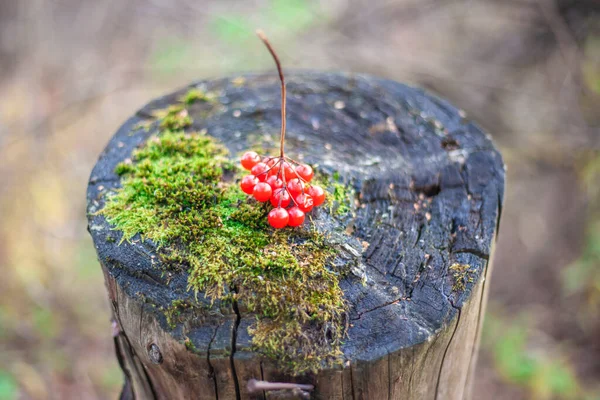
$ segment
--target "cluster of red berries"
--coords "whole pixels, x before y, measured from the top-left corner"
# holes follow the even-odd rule
[[[301,225],[304,221],[305,214],[325,202],[325,191],[319,186],[310,184],[314,174],[310,166],[298,163],[284,156],[262,158],[256,152],[248,151],[241,157],[241,165],[252,173],[243,178],[240,184],[242,191],[253,196],[257,200],[261,202],[270,202],[274,208],[268,213],[268,221],[271,226],[277,229],[283,228],[289,225],[293,227]]]

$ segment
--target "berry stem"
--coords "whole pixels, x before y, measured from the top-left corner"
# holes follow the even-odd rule
[[[268,221],[271,226],[277,229],[287,226],[290,216],[286,210],[290,203],[299,210],[294,211],[293,222],[290,226],[300,226],[304,220],[304,213],[309,212],[314,205],[310,192],[314,188],[309,182],[313,177],[313,171],[311,167],[285,156],[284,151],[284,145],[286,130],[286,84],[280,61],[276,53],[265,34],[261,30],[257,30],[256,34],[268,49],[276,65],[281,86],[281,124],[279,156],[268,156],[262,159],[262,165],[259,155],[252,151],[247,152],[242,156],[241,163],[244,168],[251,171],[251,176],[244,177],[240,185],[242,190],[246,193],[251,192],[255,199],[262,202],[269,200],[275,208],[268,214]],[[320,205],[323,201],[324,195],[321,188],[317,187],[316,191]],[[291,200],[282,207],[284,194]],[[293,185],[294,193],[300,192],[298,196],[294,196],[290,188],[290,181]],[[296,199],[302,195],[302,204]],[[297,188],[296,179],[301,187],[301,191]],[[275,176],[275,180],[271,182],[271,176]],[[277,201],[273,197],[279,195]],[[298,168],[303,168],[300,173]],[[266,194],[270,194],[267,200]],[[275,167],[276,171],[271,172]]]
[[[265,174],[269,174],[267,173],[280,163],[281,160],[278,160],[278,161],[266,170],[263,172],[257,175],[258,176]]]
[[[256,32],[257,36],[261,39],[269,51],[275,61],[279,76],[281,84],[281,121],[280,144],[280,157],[283,158],[284,156],[284,141],[286,130],[286,87],[283,73],[279,59],[276,53],[270,43],[268,39],[262,30],[257,30]]]

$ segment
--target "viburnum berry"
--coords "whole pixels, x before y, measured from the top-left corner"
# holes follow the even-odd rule
[[[254,198],[258,201],[263,202],[268,201],[272,195],[272,191],[271,186],[264,182],[260,182],[254,187],[253,194]]]
[[[275,176],[280,178],[283,176],[279,175],[280,165],[280,163],[271,167],[270,168],[267,174],[270,178],[270,176]]]
[[[270,157],[266,157],[261,161],[264,163],[270,168],[274,166],[276,162],[275,158]]]
[[[290,180],[287,185],[287,188],[291,195],[295,197],[303,191],[304,185],[300,179],[297,178]]]
[[[299,226],[303,223],[305,218],[305,214],[301,209],[296,206],[292,207],[288,210],[289,219],[288,222],[288,225],[294,227]]]
[[[288,180],[288,181],[294,178],[295,178],[295,171],[293,167],[287,162],[283,162],[282,172],[284,175],[286,180]]]
[[[282,188],[278,189],[275,189],[270,199],[271,204],[275,207],[286,207],[290,204],[291,200],[290,196],[286,190]]]
[[[258,178],[260,182],[264,182],[266,180],[267,176],[266,172],[267,172],[269,168],[265,163],[259,162],[251,168],[251,173]]]
[[[277,178],[276,176],[270,176],[266,179],[266,183],[267,183],[270,185],[273,190],[280,188],[282,188],[284,184],[282,180]]]
[[[314,185],[308,188],[308,194],[312,197],[313,203],[314,206],[317,207],[324,203],[325,199],[325,191],[319,186]]]
[[[261,161],[260,157],[256,152],[252,151],[247,151],[249,152],[244,153],[241,159],[241,164],[245,170],[251,170],[255,165]]]
[[[245,175],[241,181],[240,186],[243,192],[247,194],[252,194],[255,186],[259,183],[259,182],[258,178],[253,175]]]
[[[299,194],[295,199],[297,207],[305,213],[310,212],[314,206],[313,200],[311,196],[307,194]]]
[[[268,215],[268,221],[271,226],[276,229],[281,229],[288,225],[289,217],[288,211],[283,208],[278,207],[271,210]]]
[[[295,168],[296,173],[306,182],[310,182],[312,179],[314,175],[314,173],[311,167],[307,165],[303,164],[299,165]]]

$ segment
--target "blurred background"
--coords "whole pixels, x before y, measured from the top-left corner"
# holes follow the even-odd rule
[[[600,2],[596,0],[216,0],[102,0],[0,0],[0,399],[116,399],[123,380],[113,350],[107,297],[92,243],[86,231],[85,190],[89,173],[103,147],[121,123],[146,102],[193,80],[259,70],[274,71],[272,61],[252,32],[260,26],[268,33],[285,66],[369,73],[418,85],[449,99],[492,133],[508,164],[507,193],[492,279],[490,298],[475,388],[474,399],[600,399]]]

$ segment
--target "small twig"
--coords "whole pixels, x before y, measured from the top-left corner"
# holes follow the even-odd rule
[[[248,391],[251,393],[262,391],[287,390],[294,390],[311,391],[314,389],[314,385],[310,384],[284,383],[263,381],[254,379],[250,379],[247,384]]]

